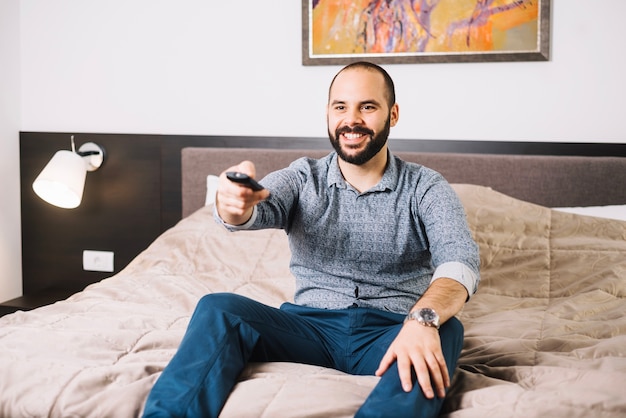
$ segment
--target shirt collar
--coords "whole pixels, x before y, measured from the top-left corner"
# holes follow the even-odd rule
[[[396,187],[398,182],[399,172],[398,162],[388,149],[387,154],[387,167],[386,167],[381,181],[375,186],[365,193],[390,190],[394,190]],[[345,189],[349,187],[341,172],[338,163],[338,156],[335,151],[331,157],[327,179],[327,183],[328,187],[334,186]]]

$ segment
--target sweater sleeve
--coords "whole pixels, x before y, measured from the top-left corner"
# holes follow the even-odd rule
[[[422,186],[418,186],[417,200],[418,216],[424,226],[428,239],[433,265],[435,269],[431,282],[440,278],[445,277],[458,281],[466,288],[470,297],[477,291],[480,278],[480,261],[478,247],[473,238],[467,222],[465,211],[460,200],[453,189],[439,173],[432,172],[428,181],[422,182]]]

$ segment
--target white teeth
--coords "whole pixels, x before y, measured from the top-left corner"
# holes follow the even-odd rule
[[[353,133],[347,133],[343,135],[348,139],[357,139],[361,137],[362,135],[363,134]]]

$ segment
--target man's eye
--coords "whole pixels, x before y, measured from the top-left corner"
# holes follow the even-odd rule
[[[362,108],[363,110],[370,111],[375,110],[375,107],[372,105],[363,105]]]

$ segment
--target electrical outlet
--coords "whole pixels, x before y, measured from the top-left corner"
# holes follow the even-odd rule
[[[84,250],[83,253],[83,268],[85,271],[114,272],[114,252],[106,251]]]

